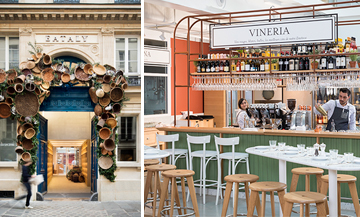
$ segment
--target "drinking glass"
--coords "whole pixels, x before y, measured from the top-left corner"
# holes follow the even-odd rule
[[[275,140],[269,140],[270,149],[274,150],[275,148],[276,150],[276,145],[277,141]]]
[[[344,156],[345,162],[350,163],[354,162],[353,161],[354,157],[353,153],[349,152],[345,153],[344,152]]]
[[[330,149],[329,151],[330,155],[330,159],[332,160],[336,160],[338,155],[338,150],[336,149]]]
[[[283,151],[285,147],[286,143],[284,142],[279,142],[278,144],[280,152],[281,151]]]
[[[312,147],[306,147],[308,157],[309,156],[313,156],[314,154],[315,149]]]
[[[305,144],[297,144],[298,152],[299,153],[303,153],[305,150]]]

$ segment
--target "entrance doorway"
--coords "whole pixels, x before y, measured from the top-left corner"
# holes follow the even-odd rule
[[[63,147],[56,147],[54,163],[54,175],[65,175],[69,173],[72,169],[80,166],[79,163],[80,157],[79,148],[75,147],[67,147],[69,148]]]

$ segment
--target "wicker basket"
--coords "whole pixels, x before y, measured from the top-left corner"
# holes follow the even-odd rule
[[[24,89],[24,86],[22,84],[18,83],[17,85],[16,83],[14,87],[16,92],[18,93],[22,93]]]
[[[68,83],[71,79],[69,74],[64,73],[64,74],[61,75],[61,79],[63,82],[64,83]]]
[[[10,117],[11,113],[11,110],[10,105],[6,104],[8,103],[3,102],[1,103],[0,104],[0,117],[2,118],[6,118]]]
[[[90,64],[86,64],[83,69],[86,74],[91,75],[93,74],[93,70],[89,71],[89,69],[93,69],[92,65]]]
[[[46,65],[50,65],[52,63],[51,56],[49,55],[44,55],[43,58],[43,63]]]
[[[102,106],[107,106],[111,101],[109,94],[105,94],[102,98],[99,99],[99,104]]]
[[[115,118],[108,118],[106,121],[106,123],[109,127],[113,129],[114,128],[117,126],[117,122]]]
[[[5,71],[2,69],[0,69],[0,83],[6,82],[4,81],[7,79],[7,75]]]
[[[47,68],[43,70],[41,74],[42,79],[46,82],[50,82],[54,79],[55,75],[54,74],[54,70],[51,68]]]
[[[126,90],[128,88],[128,84],[127,83],[123,83],[121,86],[122,91],[123,90]]]
[[[21,125],[19,129],[18,127],[18,134],[21,135],[27,131],[28,129],[33,128],[33,125],[30,123],[25,123]]]
[[[103,108],[98,104],[97,104],[94,109],[94,111],[95,115],[100,116],[103,112]]]
[[[34,146],[31,140],[29,139],[25,139],[22,141],[22,145],[23,149],[27,150],[31,150]]]
[[[98,161],[99,167],[102,167],[100,168],[107,170],[105,169],[109,169],[113,164],[113,161],[111,157],[103,156],[101,157],[100,157]]]
[[[116,103],[112,105],[112,112],[116,114],[119,114],[121,110],[121,105],[118,103]]]
[[[103,112],[105,113],[101,114],[101,119],[105,121],[108,119],[108,113]]]
[[[32,69],[33,73],[39,74],[40,72],[41,74],[41,71],[39,67],[37,66]]]
[[[103,78],[103,82],[108,84],[108,82],[109,84],[112,78],[111,75],[104,75]]]
[[[102,155],[105,155],[109,152],[104,148],[102,148],[101,151]]]
[[[90,87],[92,88],[89,88],[89,94],[92,101],[92,102],[96,104],[97,102],[98,104],[98,97],[96,95],[96,89],[94,87]]]
[[[76,78],[81,81],[88,81],[90,80],[90,76],[86,73],[84,71],[79,65],[75,70],[75,74],[74,72]]]
[[[25,81],[26,76],[25,75],[21,75],[19,76],[15,79],[14,83],[17,84],[19,83],[20,84],[24,83]]]
[[[117,87],[113,89],[112,89],[110,93],[110,97],[112,101],[117,102],[119,102],[123,97],[123,90],[121,88]]]
[[[31,71],[30,69],[24,69],[23,68],[22,73],[26,76],[33,73]]]
[[[6,89],[8,90],[6,91],[8,95],[14,95],[16,91],[15,90],[14,86],[10,86]]]
[[[100,76],[104,75],[106,72],[106,68],[103,66],[99,64],[100,65],[97,65],[93,66],[93,69],[96,74]]]
[[[116,147],[115,144],[114,140],[110,139],[106,139],[104,142],[104,148],[108,151],[113,151],[115,148]]]
[[[5,100],[5,104],[6,103],[11,106],[13,103],[13,99],[11,97],[7,97]]]
[[[99,133],[99,137],[102,139],[104,139],[104,140],[109,138],[111,134],[111,130],[108,128],[104,127],[100,129]]]
[[[97,124],[98,127],[102,128],[104,126],[105,122],[105,120],[104,119],[100,119]]]
[[[34,94],[34,93],[26,91],[24,91],[22,95],[16,95],[15,98],[16,109],[17,113],[23,116],[33,116],[37,114],[39,109],[39,103],[37,95]]]
[[[30,128],[26,130],[24,134],[24,135],[26,139],[30,139],[34,137],[36,133],[36,131],[32,128]]]
[[[34,91],[36,87],[34,83],[26,83],[25,85],[25,89],[30,92],[33,92]]]
[[[13,81],[17,76],[17,71],[13,69],[11,69],[7,71],[8,76],[7,77],[8,80],[12,80]]]
[[[31,161],[31,157],[30,153],[26,152],[24,152],[23,154],[22,152],[21,159],[26,162],[30,162]]]
[[[55,76],[54,80],[56,81],[60,81],[62,76],[62,72],[56,70],[55,72]]]
[[[17,154],[21,154],[24,153],[23,147],[19,146],[18,145],[15,149],[15,151]]]
[[[97,89],[96,92],[96,96],[100,98],[102,98],[104,95],[105,94],[103,89]]]
[[[105,93],[109,93],[111,89],[110,85],[106,83],[104,84],[102,84],[102,89],[103,89]]]

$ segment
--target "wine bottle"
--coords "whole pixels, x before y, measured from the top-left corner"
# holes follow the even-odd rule
[[[322,56],[320,60],[321,67],[319,68],[322,69],[327,69],[327,60],[326,56]],[[323,51],[323,54],[325,54],[325,51]]]
[[[341,56],[336,56],[335,60],[336,58],[335,63],[335,68],[337,69],[341,69]]]
[[[197,73],[200,73],[201,71],[201,61],[198,61],[197,64]],[[200,56],[200,54],[198,58],[200,60],[201,59]]]
[[[287,58],[285,58],[283,64],[283,71],[289,71],[289,59]],[[286,50],[285,56],[288,57],[289,56],[289,52],[287,51]]]
[[[304,70],[309,70],[310,68],[310,61],[308,57],[305,57],[304,62]]]
[[[216,60],[215,63],[215,72],[219,72],[219,60]]]
[[[292,58],[292,55],[289,60],[289,70],[291,71],[295,70],[295,58]]]
[[[249,68],[251,68],[250,64],[249,55],[247,55],[247,59],[245,65],[245,71],[248,72],[252,69]]]
[[[228,65],[230,65],[228,60],[225,61],[224,72],[229,72],[229,70],[230,66]]]
[[[223,60],[220,60],[219,69],[220,72],[224,72],[224,64]],[[220,54],[220,58],[222,59],[223,58],[223,54]]]
[[[303,57],[300,57],[299,60],[299,70],[304,70],[305,69],[304,65],[304,61]]]
[[[202,61],[201,68],[201,72],[204,72],[202,73],[206,72],[206,61]],[[203,59],[206,59],[206,55],[205,56],[204,54]]]
[[[241,60],[238,60],[236,66],[236,72],[241,72]]]
[[[346,56],[344,55],[343,54],[340,58],[340,63],[341,69],[346,69]]]
[[[265,71],[265,60],[263,59],[261,59],[260,64],[260,71]],[[262,53],[262,57],[264,57],[264,53]]]
[[[244,59],[242,59],[241,62],[241,71],[246,71],[245,68],[245,66],[246,64]]]
[[[279,58],[279,71],[284,71],[283,69],[283,65],[284,61],[283,63],[283,59],[284,58]],[[281,57],[284,55],[283,51],[282,53],[281,51]]]
[[[336,60],[334,60],[333,56],[329,56],[327,59],[327,69],[334,69],[334,65],[336,64]],[[331,51],[330,54],[332,53]]]
[[[294,70],[297,71],[299,70],[299,59],[296,57],[294,60]]]
[[[215,63],[216,62],[212,61],[210,62],[211,66],[210,70],[211,68],[211,72],[215,72]]]

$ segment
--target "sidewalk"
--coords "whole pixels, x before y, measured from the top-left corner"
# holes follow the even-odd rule
[[[79,201],[38,201],[32,202],[29,204],[35,208],[31,209],[24,209],[25,200],[18,201],[12,200],[0,200],[0,216],[3,217],[26,216],[38,216],[36,217],[45,216],[84,216],[88,217],[92,216],[97,217],[105,217],[109,216],[116,217],[141,217],[141,201],[123,201],[101,202]]]

